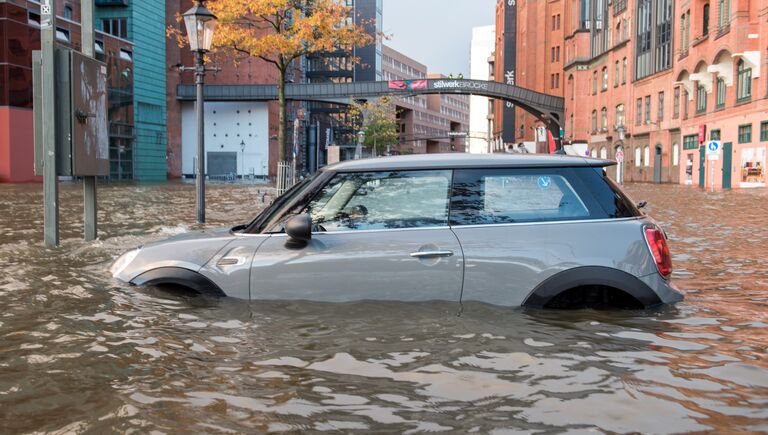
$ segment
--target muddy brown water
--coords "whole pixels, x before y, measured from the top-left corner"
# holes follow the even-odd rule
[[[647,211],[664,225],[670,236],[675,268],[674,279],[688,294],[685,303],[646,311],[539,311],[467,304],[459,317],[454,302],[409,304],[371,302],[330,304],[191,299],[150,289],[129,288],[113,281],[106,270],[117,255],[136,245],[194,229],[194,192],[192,184],[112,185],[100,187],[100,241],[81,242],[81,187],[62,185],[62,248],[50,251],[42,247],[42,191],[39,185],[0,185],[0,432],[254,432],[258,431],[527,432],[597,431],[650,433],[768,431],[768,195],[762,190],[709,193],[683,186],[627,185],[631,197],[650,201]],[[261,206],[260,186],[216,185],[208,186],[209,228],[248,221]]]

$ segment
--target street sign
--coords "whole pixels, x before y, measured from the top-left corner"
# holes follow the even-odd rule
[[[718,160],[721,149],[722,149],[720,141],[713,141],[706,142],[706,153],[709,160]]]
[[[624,160],[625,154],[624,156],[624,151],[621,149],[617,150],[617,151],[615,156],[618,163],[622,163]]]

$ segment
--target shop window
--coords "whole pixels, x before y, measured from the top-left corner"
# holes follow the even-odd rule
[[[678,143],[674,143],[672,147],[672,165],[674,166],[678,166],[679,164],[679,145]]]
[[[746,124],[738,126],[738,143],[742,144],[745,143],[750,143],[752,140],[752,124]]]

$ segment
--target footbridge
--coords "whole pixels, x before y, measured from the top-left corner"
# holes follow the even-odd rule
[[[286,99],[295,100],[349,104],[350,100],[364,100],[385,96],[398,96],[403,97],[427,94],[457,94],[478,95],[510,102],[532,114],[544,123],[552,133],[554,138],[559,138],[559,130],[564,121],[564,98],[534,91],[524,88],[492,81],[441,78],[412,80],[337,83],[286,84]],[[270,101],[278,99],[277,85],[252,85],[205,85],[204,95],[205,101]],[[195,85],[178,85],[177,90],[177,99],[183,101],[195,101]]]

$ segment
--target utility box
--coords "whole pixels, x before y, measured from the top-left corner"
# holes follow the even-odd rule
[[[57,174],[63,176],[109,176],[109,137],[107,123],[107,68],[105,64],[76,51],[57,47],[55,56],[56,72],[56,134]],[[35,175],[43,175],[42,113],[42,83],[41,56],[40,51],[33,51],[34,128],[35,150]]]

